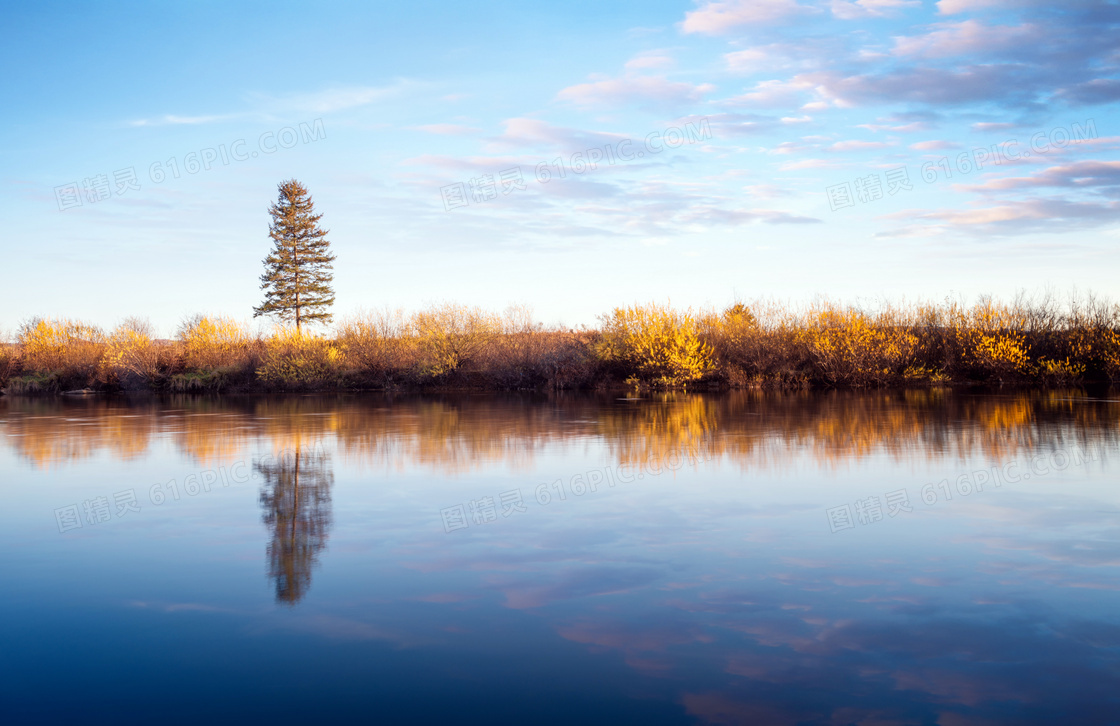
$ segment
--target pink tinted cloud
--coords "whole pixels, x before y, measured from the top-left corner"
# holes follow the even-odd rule
[[[992,26],[971,19],[962,22],[938,24],[933,32],[918,36],[896,37],[893,55],[923,58],[941,58],[996,53],[1021,49],[1025,47],[1037,47],[1047,40],[1046,31],[1041,27],[1028,24],[1017,26]]]
[[[638,55],[626,62],[625,68],[629,70],[656,69],[661,69],[670,67],[674,65],[674,59],[663,51],[649,51]]]
[[[710,84],[695,85],[683,82],[670,81],[663,77],[634,75],[574,85],[561,90],[557,95],[558,100],[568,101],[582,107],[615,106],[631,104],[664,108],[681,107],[701,101],[704,96],[716,88]]]
[[[579,150],[594,146],[616,143],[627,137],[620,134],[590,131],[552,125],[547,122],[537,119],[518,117],[503,121],[504,130],[501,135],[490,140],[487,150],[500,150],[518,148],[560,147],[564,149]]]
[[[1050,167],[1033,175],[1024,177],[1011,177],[991,180],[979,185],[964,187],[969,191],[987,191],[1047,187],[1120,187],[1120,161],[1086,160],[1070,164]]]
[[[687,12],[681,27],[683,32],[711,35],[721,35],[746,25],[777,22],[807,11],[806,7],[798,4],[793,0],[704,0],[696,10]]]
[[[946,150],[960,148],[958,143],[942,140],[927,140],[929,141],[918,142],[910,145],[910,148],[922,151],[929,151]]]
[[[852,2],[845,0],[831,0],[830,9],[834,17],[844,20],[851,20],[870,17],[886,17],[894,14],[898,11],[908,8],[921,7],[921,0],[856,0]]]
[[[800,95],[807,88],[802,84],[796,84],[780,80],[766,80],[758,82],[752,90],[747,93],[731,98],[724,102],[728,105],[737,106],[760,107],[796,107],[800,102]]]
[[[829,149],[833,151],[849,151],[874,150],[891,147],[893,144],[886,142],[882,142],[858,140],[847,140],[834,143]]]

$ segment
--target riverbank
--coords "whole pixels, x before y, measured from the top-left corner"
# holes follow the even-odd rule
[[[871,388],[988,385],[1066,386],[1120,381],[1120,307],[1091,300],[1060,307],[1050,301],[1034,302],[885,306],[873,311],[826,302],[793,311],[773,303],[736,304],[720,312],[679,310],[659,305],[621,307],[602,317],[598,328],[545,328],[521,308],[495,314],[464,306],[440,305],[408,316],[399,310],[371,313],[344,320],[326,335],[280,329],[265,334],[228,318],[193,317],[182,325],[173,339],[159,339],[144,321],[128,320],[109,333],[75,320],[33,320],[22,327],[15,341],[0,346],[0,387],[9,395],[51,395],[68,391],[251,392],[286,391],[410,390],[745,389]]]

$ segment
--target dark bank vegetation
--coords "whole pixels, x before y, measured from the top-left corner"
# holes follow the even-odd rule
[[[971,306],[958,303],[885,305],[872,310],[824,301],[795,309],[772,302],[738,303],[722,311],[679,310],[658,303],[619,308],[601,317],[598,328],[575,330],[541,325],[525,308],[511,308],[500,314],[455,304],[440,304],[412,314],[391,310],[359,314],[343,320],[325,335],[283,326],[265,335],[229,318],[196,316],[183,323],[172,340],[158,339],[148,323],[130,318],[110,332],[72,319],[29,320],[0,350],[0,383],[9,394],[57,393],[73,389],[196,392],[267,390],[394,389],[585,389],[624,386],[659,388],[850,388],[968,384],[1062,385],[1120,380],[1120,306],[1090,296],[1067,301],[1021,296],[1009,304],[984,298]]]

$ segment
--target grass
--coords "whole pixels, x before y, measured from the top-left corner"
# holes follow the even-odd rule
[[[448,387],[482,389],[565,389],[628,386],[663,389],[730,388],[849,388],[930,386],[982,383],[1064,386],[1083,382],[1120,382],[1120,306],[1090,297],[1065,301],[1021,296],[1008,303],[983,298],[971,306],[960,303],[885,305],[872,309],[824,301],[794,308],[767,301],[735,304],[722,311],[677,309],[661,304],[632,305],[603,315],[597,328],[576,330],[541,325],[522,307],[496,313],[454,304],[436,305],[412,314],[399,310],[367,312],[350,317],[322,335],[279,328],[265,336],[230,318],[195,316],[182,323],[174,340],[159,340],[145,322],[131,318],[109,333],[77,320],[34,319],[21,327],[14,343],[0,343],[0,382],[10,394],[52,393],[73,388],[163,390],[185,392]]]

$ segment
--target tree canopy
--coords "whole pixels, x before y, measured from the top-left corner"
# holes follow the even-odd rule
[[[333,263],[335,259],[326,236],[328,232],[318,225],[322,215],[315,213],[313,201],[306,188],[294,178],[278,184],[278,200],[269,207],[271,218],[269,233],[274,245],[269,255],[263,260],[265,271],[261,277],[261,289],[265,291],[265,300],[254,309],[254,316],[271,315],[286,323],[294,322],[297,330],[305,323],[329,323],[333,317],[329,310],[335,300],[333,288]]]

